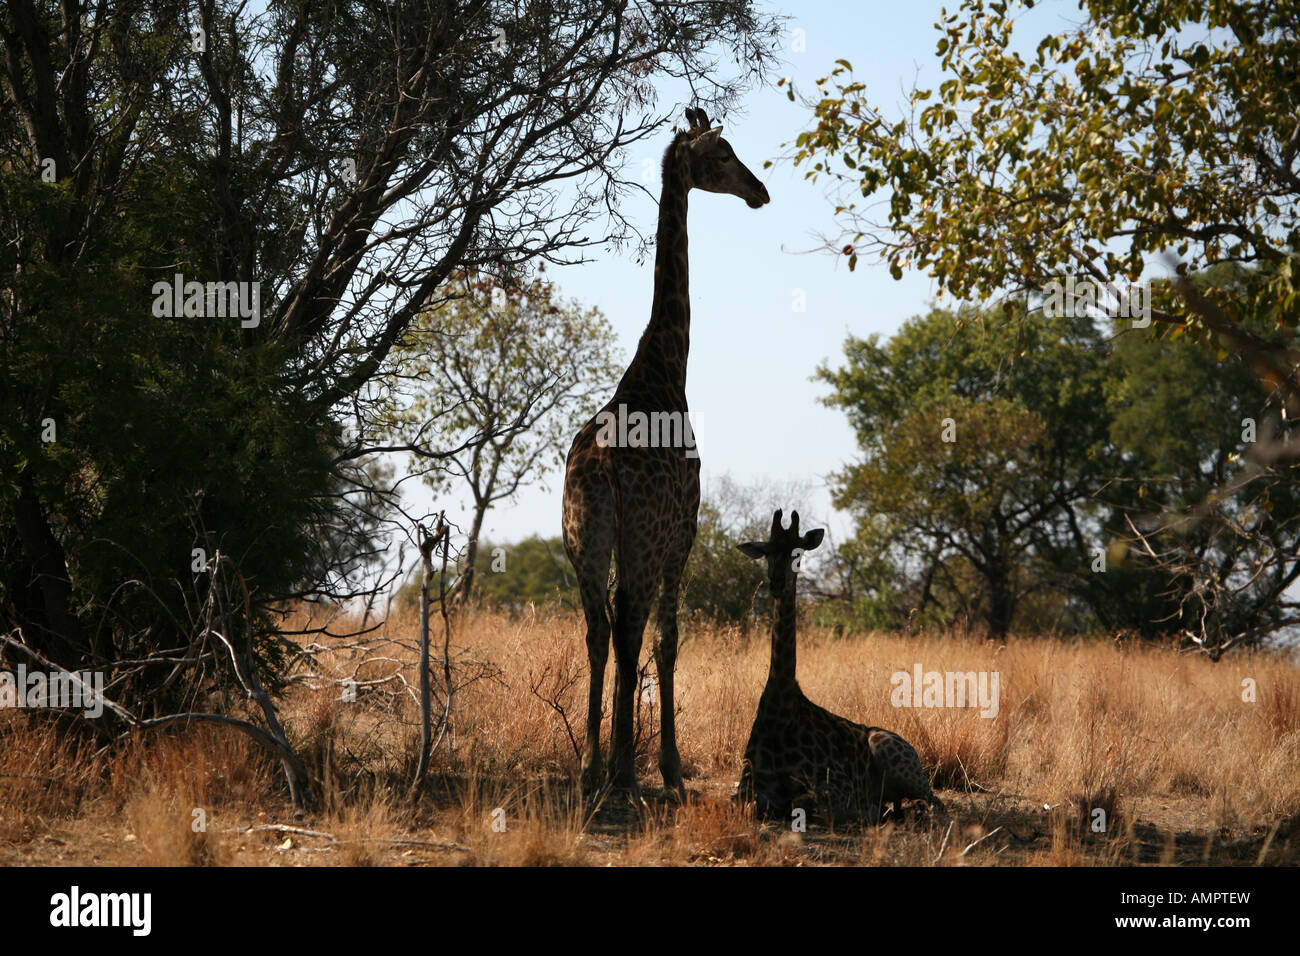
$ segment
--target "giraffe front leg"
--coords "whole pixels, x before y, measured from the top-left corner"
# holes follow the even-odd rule
[[[639,793],[635,767],[635,700],[639,691],[638,666],[645,626],[648,618],[648,608],[645,602],[637,600],[621,582],[616,590],[614,619],[612,633],[616,669],[611,752],[611,782],[613,786],[627,791],[635,796]]]
[[[675,735],[675,702],[674,677],[678,646],[677,603],[677,589],[675,579],[670,586],[665,582],[658,611],[659,623],[659,635],[655,650],[660,702],[660,746],[659,765],[665,788],[684,801],[686,796],[681,771],[681,760]]]

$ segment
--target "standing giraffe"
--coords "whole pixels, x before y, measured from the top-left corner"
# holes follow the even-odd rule
[[[690,326],[687,237],[688,192],[693,188],[735,195],[756,209],[770,201],[766,188],[741,162],[702,109],[686,109],[689,130],[676,133],[663,158],[651,316],[634,357],[610,401],[577,433],[568,456],[563,499],[563,532],[566,551],[576,570],[585,614],[590,683],[582,775],[583,790],[593,794],[604,782],[600,743],[604,673],[612,634],[616,663],[609,784],[634,794],[638,791],[634,766],[634,698],[643,632],[657,595],[659,634],[655,649],[661,712],[660,768],[666,789],[685,796],[674,726],[674,672],[677,650],[677,606],[679,582],[695,536],[700,492],[699,463],[689,431],[685,390]],[[642,415],[653,424],[677,422],[679,441],[611,440],[610,420],[633,422]],[[616,579],[612,608],[609,593],[612,556]]]
[[[749,557],[766,559],[769,587],[774,599],[771,658],[768,677],[745,752],[738,798],[755,802],[760,815],[789,818],[792,809],[811,802],[829,819],[878,821],[881,804],[892,801],[897,812],[904,797],[928,798],[941,809],[915,752],[900,736],[882,728],[861,726],[808,701],[796,680],[796,591],[799,556],[821,545],[823,529],[814,529],[800,537],[798,512],[792,512],[790,528],[782,528],[780,509],[774,513],[769,541],[744,543],[737,547]]]

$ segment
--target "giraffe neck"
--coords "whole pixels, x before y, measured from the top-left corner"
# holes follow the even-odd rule
[[[690,315],[687,222],[689,181],[688,156],[678,140],[673,143],[665,156],[656,243],[655,278],[651,317],[640,341],[636,354],[623,379],[624,383],[666,387],[675,394],[680,394],[683,405],[689,342]]]
[[[772,643],[768,684],[784,688],[797,688],[796,663],[795,574],[787,574],[784,591],[774,598]]]

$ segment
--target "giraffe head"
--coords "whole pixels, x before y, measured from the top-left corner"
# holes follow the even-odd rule
[[[771,201],[767,189],[736,156],[732,147],[721,135],[722,126],[712,127],[708,116],[702,109],[686,108],[686,116],[691,128],[679,135],[677,142],[689,157],[690,182],[692,187],[711,192],[735,195],[742,199],[752,208],[758,208]]]
[[[774,596],[780,596],[799,573],[796,558],[804,552],[817,548],[823,539],[824,529],[813,529],[800,537],[799,530],[799,517],[797,511],[791,512],[791,523],[788,529],[782,527],[782,511],[778,509],[774,514],[769,540],[765,542],[748,542],[737,546],[743,553],[752,558],[766,558],[769,586]]]

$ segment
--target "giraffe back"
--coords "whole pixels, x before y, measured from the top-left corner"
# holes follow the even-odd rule
[[[944,805],[933,793],[929,779],[914,748],[897,733],[878,727],[866,728],[871,757],[880,783],[879,799],[881,804],[892,803],[897,811],[902,809],[902,801],[906,799],[924,799],[942,811]]]

